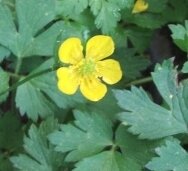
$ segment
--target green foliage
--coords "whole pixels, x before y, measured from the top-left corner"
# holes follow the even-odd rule
[[[59,7],[57,7],[61,10],[60,12],[65,16],[72,16],[77,15],[84,11],[88,5],[88,0],[58,0],[57,2],[57,6],[61,6]]]
[[[16,1],[16,8],[18,23],[18,30],[16,29],[11,12],[6,6],[0,5],[0,18],[1,22],[0,31],[0,43],[4,46],[11,50],[11,52],[19,58],[28,57],[34,55],[40,55],[49,56],[53,54],[53,45],[61,29],[63,24],[62,22],[58,22],[51,26],[49,29],[45,30],[42,28],[45,26],[55,18],[55,5],[54,1],[50,0],[45,1],[43,0],[33,0],[25,2],[24,0]],[[29,11],[28,9],[29,6]]]
[[[103,116],[92,113],[90,114],[77,111],[76,110],[74,114],[76,119],[73,124],[61,125],[61,129],[50,134],[49,137],[50,142],[55,145],[55,150],[64,153],[69,152],[65,160],[69,162],[72,161],[79,161],[75,166],[75,171],[79,170],[85,171],[90,170],[97,171],[104,170],[108,171],[115,170],[119,171],[128,170],[132,171],[135,170],[139,170],[144,167],[144,166],[154,154],[152,150],[163,141],[159,141],[151,142],[152,141],[139,140],[134,136],[127,132],[126,128],[122,126],[119,127],[115,133],[115,139],[113,142],[112,122]],[[135,156],[135,146],[138,149]],[[103,150],[108,147],[112,150]],[[116,150],[120,148],[121,153]],[[94,140],[97,139],[97,141]],[[92,166],[92,168],[89,167]]]
[[[21,147],[23,135],[23,132],[22,125],[18,117],[15,116],[15,114],[9,113],[5,113],[4,115],[0,117],[0,149],[4,149],[4,152],[0,152],[0,171],[12,171],[13,169],[13,168],[10,161],[9,160],[9,155],[10,153],[19,151]]]
[[[149,6],[148,12],[149,11],[150,11],[154,13],[160,13],[164,11],[165,9],[166,11],[166,5],[167,7],[168,0],[164,0],[159,3],[158,2],[157,0],[148,0]]]
[[[128,170],[132,171],[137,170],[142,170],[144,167],[148,160],[150,160],[153,155],[154,157],[154,154],[153,149],[154,149],[159,145],[163,143],[163,140],[153,141],[144,140],[140,140],[135,136],[129,133],[126,127],[122,125],[120,125],[117,130],[116,133],[116,142],[118,146],[119,146],[122,153],[126,160],[125,163],[127,168],[125,169]]]
[[[29,128],[28,138],[26,135],[24,138],[24,148],[27,153],[28,154],[21,154],[18,156],[11,157],[11,161],[13,162],[14,166],[20,170],[26,171],[24,170],[32,171],[36,170],[41,171],[53,171],[58,170],[59,167],[63,159],[63,155],[60,154],[54,151],[52,146],[49,143],[46,136],[53,131],[53,130],[58,128],[58,125],[57,120],[53,119],[54,118],[50,118],[42,123],[38,129],[35,125],[31,125],[30,130]]]
[[[183,66],[182,71],[184,73],[188,73],[188,62],[185,62]]]
[[[138,52],[144,52],[145,50],[149,45],[151,38],[151,34],[152,34],[150,30],[146,29],[142,29],[140,28],[138,29],[137,27],[133,27],[126,30],[126,35],[133,45]]]
[[[103,33],[109,33],[113,32],[116,26],[117,26],[117,22],[120,21],[121,17],[120,10],[121,12],[122,7],[125,8],[132,8],[134,3],[134,1],[132,0],[119,0],[115,1],[111,0],[105,1],[101,0],[95,1],[97,0],[78,0],[74,1],[66,0],[58,0],[57,5],[58,6],[60,5],[61,7],[61,11],[59,6],[58,8],[58,13],[61,13],[61,15],[71,17],[69,18],[74,18],[74,15],[78,15],[80,14],[89,6],[92,13],[95,17],[95,24],[97,28],[101,29]]]
[[[140,55],[138,55],[136,50],[131,48],[127,49],[120,48],[117,54],[118,62],[119,60],[121,64],[120,64],[125,77],[128,81],[133,80],[134,80],[139,77],[140,77],[141,73],[141,71],[145,70],[149,65],[150,64],[149,60],[145,57]]]
[[[6,48],[2,46],[0,46],[0,62],[2,62],[4,58],[8,57],[10,55],[10,51]]]
[[[76,161],[83,158],[99,152],[104,148],[113,144],[112,139],[113,134],[112,133],[112,123],[107,119],[95,114],[82,113],[76,110],[75,115],[76,121],[74,122],[75,126],[70,124],[61,126],[61,130],[53,133],[49,136],[50,142],[55,145],[56,145],[56,150],[62,152],[66,152],[70,151],[70,153],[66,156],[66,160],[69,161]],[[71,135],[75,134],[75,136]],[[97,138],[97,142],[95,141]]]
[[[188,63],[187,59],[188,47],[188,13],[187,9],[188,0],[162,0],[146,0],[148,7],[144,12],[132,13],[136,0],[0,0],[0,7],[0,144],[0,171],[108,171],[169,171],[173,170],[182,171],[188,170],[188,139],[187,135],[188,131]],[[86,100],[79,91],[72,95],[66,95],[58,90],[56,70],[60,67],[67,66],[59,61],[58,48],[67,38],[74,37],[80,38],[85,49],[87,41],[93,36],[102,34],[111,36],[114,42],[115,48],[112,57],[120,63],[123,75],[121,81],[114,85],[107,85],[108,90],[104,98],[97,102]],[[170,52],[167,56],[162,55],[164,50]],[[157,65],[156,61],[163,61]]]
[[[117,101],[112,91],[113,90],[109,90],[107,94],[106,93],[106,98],[103,99],[97,102],[91,102],[85,103],[81,105],[78,105],[80,106],[76,108],[80,110],[81,111],[87,111],[87,113],[92,113],[92,112],[96,113],[100,115],[104,115],[105,117],[110,119],[112,121],[116,120],[116,116],[121,110],[122,109],[118,106]],[[110,108],[109,106],[110,103]]]
[[[9,75],[0,68],[0,79],[1,77],[0,86],[0,92],[2,92],[6,90],[9,86]],[[5,101],[8,95],[8,93],[5,94],[1,96],[0,97],[0,102],[1,102]]]
[[[163,107],[156,104],[150,99],[145,91],[141,88],[132,87],[131,91],[125,90],[118,90],[114,91],[119,104],[125,111],[120,114],[120,120],[126,125],[132,125],[129,129],[133,134],[139,134],[139,137],[142,138],[153,139],[165,137],[170,135],[174,135],[180,133],[187,133],[188,116],[187,113],[186,98],[184,98],[185,93],[184,88],[181,84],[179,86],[176,81],[177,73],[173,67],[172,60],[167,60],[161,65],[157,65],[154,73],[152,73],[153,80],[156,85],[158,90],[165,101],[168,105],[168,109]]]
[[[119,11],[120,11],[119,7],[115,4],[110,2],[103,1],[99,2],[101,3],[99,10],[95,11],[94,9],[97,9],[96,6],[98,7],[99,5],[94,3],[93,4],[91,0],[91,9],[96,17],[95,23],[97,28],[102,28],[102,30],[104,33],[108,33],[112,31],[112,29],[116,27],[117,23],[120,19],[120,15]]]
[[[98,171],[102,170],[107,171],[115,171],[126,170],[127,168],[125,164],[125,162],[127,161],[123,160],[122,155],[117,152],[111,151],[107,151],[109,152],[104,152],[94,156],[88,158],[77,164],[76,166],[77,168],[73,170],[76,171],[85,171],[89,169],[92,171]],[[87,166],[94,166],[91,169]]]
[[[188,153],[181,147],[180,142],[176,141],[166,141],[166,144],[163,146],[159,147],[155,150],[157,154],[160,157],[154,157],[146,166],[148,169],[153,170],[173,170],[180,171],[187,170],[188,168]]]
[[[55,113],[53,112],[58,112],[59,108],[63,108],[66,109],[72,107],[73,107],[79,103],[83,103],[84,101],[82,96],[78,94],[75,95],[71,97],[72,96],[67,96],[60,93],[57,88],[56,83],[55,74],[54,72],[50,72],[38,78],[33,79],[24,84],[19,87],[18,88],[16,94],[16,105],[19,109],[21,114],[23,115],[25,114],[30,118],[36,122],[40,115],[40,117],[44,118],[47,116],[52,115]],[[36,69],[36,70],[32,72],[35,73],[47,68],[49,68],[52,64],[52,60],[48,60]]]
[[[174,0],[170,0],[169,2],[168,0],[168,4],[165,9],[165,10],[162,11],[162,16],[164,19],[165,20],[173,23],[176,22],[184,22],[184,20],[185,20],[188,13],[187,14],[186,6],[188,3],[188,1],[186,0],[178,1]]]
[[[12,167],[10,162],[8,158],[4,157],[4,155],[0,153],[0,163],[1,163],[0,167],[0,171],[6,171],[4,170],[8,171],[12,171],[13,169],[13,167]]]
[[[0,119],[0,148],[5,149],[13,149],[15,150],[20,148],[22,142],[23,134],[22,125],[19,119],[19,118],[14,115],[10,113],[5,113]]]
[[[46,117],[42,115],[52,115],[55,107],[50,101],[46,99],[44,95],[40,92],[40,89],[37,89],[32,83],[28,82],[19,87],[17,91],[16,100],[16,104],[18,108],[19,106],[20,112],[23,116],[26,112],[27,114],[27,116],[35,121],[38,119],[38,115],[42,117]],[[26,103],[27,102],[29,103]]]
[[[174,25],[169,25],[170,30],[171,28],[172,33],[172,37],[176,45],[181,49],[186,52],[188,52],[188,22],[186,19],[185,23],[185,27],[180,24]]]

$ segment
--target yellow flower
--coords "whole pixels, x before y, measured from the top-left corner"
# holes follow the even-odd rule
[[[104,60],[103,59],[111,55],[114,51],[114,43],[111,37],[102,35],[97,35],[88,40],[86,45],[85,58],[83,52],[83,47],[81,43],[80,39],[76,38],[77,37],[70,38],[64,41],[61,45],[58,52],[59,57],[60,61],[66,64],[70,65],[66,67],[62,67],[57,70],[58,86],[59,90],[65,93],[70,95],[75,93],[79,87],[82,94],[88,99],[92,101],[97,101],[104,97],[107,91],[107,88],[103,81],[109,84],[114,84],[120,80],[122,76],[122,72],[118,61],[112,59],[108,59]]]
[[[146,11],[148,8],[148,3],[145,2],[145,0],[137,0],[133,8],[132,13],[140,13]]]

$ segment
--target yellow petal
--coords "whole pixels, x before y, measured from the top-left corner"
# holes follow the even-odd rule
[[[94,77],[88,78],[88,77],[83,79],[80,85],[80,89],[83,95],[88,99],[92,101],[98,101],[104,97],[107,91],[106,85],[104,85],[104,84],[100,82],[100,80]]]
[[[148,3],[145,2],[145,0],[137,0],[132,11],[132,13],[138,13],[146,11],[148,7]]]
[[[66,40],[61,44],[58,52],[59,58],[63,63],[75,64],[79,62],[83,57],[83,49],[80,39],[76,38],[70,38]]]
[[[114,43],[111,37],[102,35],[98,35],[93,37],[87,42],[86,49],[86,58],[92,58],[97,61],[105,58],[111,55],[114,51]]]
[[[74,94],[78,88],[79,84],[79,78],[74,70],[70,67],[69,68],[67,67],[62,67],[57,70],[58,84],[58,86],[59,90],[66,94]]]
[[[109,59],[102,61],[98,61],[97,64],[97,70],[99,74],[102,78],[102,80],[109,84],[114,84],[118,82],[122,77],[122,73],[119,62],[115,60]]]

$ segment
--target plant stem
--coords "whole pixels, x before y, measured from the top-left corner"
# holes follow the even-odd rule
[[[23,76],[16,74],[15,73],[6,71],[6,72],[10,77],[19,78]]]
[[[27,76],[23,79],[22,80],[17,82],[10,87],[4,91],[0,93],[0,96],[8,92],[11,92],[12,91],[21,85],[32,79],[42,75],[46,73],[54,71],[58,69],[59,67],[60,66],[56,66],[49,68],[38,72]],[[150,82],[152,81],[152,77],[150,76],[151,77],[147,77],[137,80],[133,81],[125,85],[126,88],[131,86],[134,85],[138,85],[143,84],[149,82]],[[19,77],[18,75],[14,73],[15,74],[9,73],[11,75],[15,77]]]
[[[125,87],[126,88],[127,88],[133,85],[138,85],[147,83],[152,81],[152,77],[150,76],[151,77],[147,77],[137,80],[131,82],[126,84]]]
[[[18,58],[15,70],[15,74],[18,74],[20,71],[22,63],[22,58]]]
[[[57,66],[55,67],[49,68],[38,72],[33,74],[29,75],[20,81],[17,82],[10,87],[4,91],[0,93],[0,96],[8,92],[10,92],[15,89],[19,86],[30,80],[34,78],[42,75],[49,72],[55,71],[58,67]]]

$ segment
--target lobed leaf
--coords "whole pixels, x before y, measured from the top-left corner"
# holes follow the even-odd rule
[[[116,97],[120,106],[125,111],[120,114],[120,120],[125,124],[130,126],[129,131],[135,134],[139,134],[139,137],[142,138],[153,139],[165,137],[170,135],[174,135],[180,133],[187,133],[187,108],[186,103],[184,98],[184,92],[185,94],[184,88],[181,84],[177,87],[176,78],[176,73],[173,68],[172,61],[168,60],[161,65],[157,65],[155,71],[152,75],[154,81],[160,93],[165,100],[168,104],[170,109],[167,109],[152,102],[144,90],[141,88],[132,87],[131,91],[125,90],[120,90],[114,91]]]
[[[18,87],[16,94],[16,105],[19,109],[22,116],[26,114],[26,115],[34,121],[38,121],[37,120],[39,116],[43,118],[49,115],[53,115],[56,108],[54,104],[46,98],[44,94],[40,91],[40,89],[36,87],[32,81],[30,81]]]
[[[63,25],[62,21],[51,24],[51,27],[47,27],[50,29],[44,29],[45,25],[46,26],[55,19],[55,1],[51,0],[32,0],[28,1],[22,0],[16,0],[16,11],[18,23],[18,31],[14,22],[11,11],[10,12],[9,8],[2,4],[0,4],[0,22],[1,20],[0,29],[0,44],[7,48],[16,56],[20,58],[29,57],[35,55],[39,55],[50,56],[53,54],[53,50],[56,39],[62,29]]]
[[[151,158],[155,156],[154,149],[160,145],[164,143],[164,141],[162,140],[152,141],[146,140],[142,140],[138,139],[138,137],[129,133],[127,127],[123,126],[125,125],[120,125],[117,130],[116,132],[115,141],[117,146],[119,147],[123,158],[126,160],[125,163],[127,170],[134,171],[138,171],[143,170],[146,164]]]
[[[186,52],[188,52],[188,22],[186,19],[185,24],[185,26],[184,26],[180,24],[174,25],[175,24],[170,24],[169,27],[172,32],[172,35],[171,35],[175,44],[182,50]]]
[[[46,73],[43,75],[39,77],[37,77],[25,83],[17,88],[16,97],[15,102],[16,100],[16,105],[19,109],[21,114],[23,115],[25,114],[34,121],[38,121],[36,120],[40,117],[44,118],[49,115],[54,115],[57,111],[58,113],[59,108],[67,109],[77,105],[77,104],[85,102],[83,98],[80,94],[76,94],[72,96],[68,96],[64,94],[59,91],[56,84],[57,84],[55,72],[50,72],[52,73]],[[53,61],[54,60],[50,59],[45,62],[34,71],[30,74],[35,73],[48,68],[52,65]]]
[[[162,171],[173,170],[180,171],[184,171],[188,170],[188,154],[181,146],[179,141],[175,141],[175,140],[173,141],[166,141],[166,144],[160,147],[156,148],[156,154],[159,156],[157,157],[152,158],[152,160],[145,166],[149,169],[153,171],[157,171],[158,170]]]
[[[18,156],[14,156],[10,158],[11,162],[13,163],[14,167],[22,171],[36,171],[34,170],[41,171],[56,171],[62,164],[63,159],[64,157],[60,154],[54,151],[53,147],[49,144],[47,139],[47,135],[59,127],[58,126],[57,120],[50,118],[46,119],[48,120],[42,122],[39,128],[38,128],[34,125],[31,126],[29,130],[29,135],[24,137],[24,148],[27,154],[19,154]]]
[[[119,12],[120,10],[120,9],[116,4],[104,1],[102,4],[100,9],[98,13],[97,14],[95,21],[96,26],[97,28],[101,28],[103,33],[108,33],[112,32],[115,27],[117,26],[117,22],[119,21],[121,17]],[[93,8],[97,8],[95,7],[90,7]]]
[[[110,146],[113,144],[112,139],[112,124],[110,120],[105,117],[98,115],[94,113],[89,114],[83,112],[75,111],[74,116],[75,114],[76,121],[75,119],[74,125],[70,124],[65,125],[61,125],[61,129],[58,131],[53,132],[49,137],[50,142],[56,146],[54,150],[59,151],[65,153],[65,152],[69,152],[66,158],[67,161],[76,161],[89,156],[93,155],[102,151],[105,147]]]
[[[2,46],[0,46],[0,62],[1,62],[7,57],[10,55],[10,51],[6,48]]]
[[[95,155],[91,157],[85,158],[85,159],[81,161],[76,164],[76,168],[72,170],[75,171],[89,171],[87,170],[94,171],[121,171],[125,170],[134,171],[135,167],[133,164],[130,169],[126,166],[126,165],[128,161],[125,160],[119,152],[110,151],[106,151],[99,154]]]

